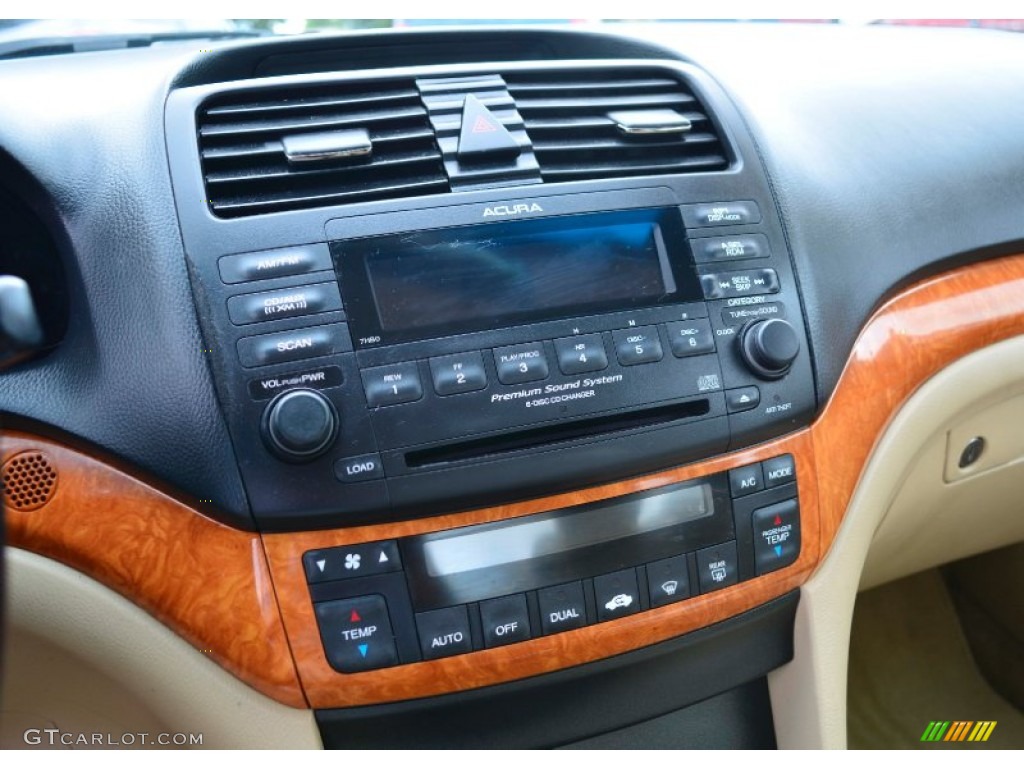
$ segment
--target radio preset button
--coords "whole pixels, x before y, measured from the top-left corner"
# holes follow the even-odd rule
[[[704,549],[697,552],[697,570],[701,593],[708,593],[737,583],[737,550],[735,541],[730,541],[725,543]]]
[[[734,201],[681,206],[685,225],[690,228],[753,224],[760,222],[762,216],[756,203],[752,201]]]
[[[550,374],[544,348],[542,343],[538,342],[533,344],[528,344],[499,348],[493,351],[499,381],[503,384],[510,385],[545,379]]]
[[[361,372],[367,402],[370,408],[413,402],[423,397],[423,391],[416,363],[404,363],[395,365],[367,369]]]
[[[479,604],[485,648],[492,648],[530,639],[531,633],[526,597],[523,593],[484,601]]]
[[[416,619],[421,651],[425,660],[432,660],[473,651],[467,609],[465,605],[452,607],[416,614]]]
[[[587,622],[585,604],[582,583],[579,581],[539,590],[537,596],[543,634],[548,635],[585,626]]]
[[[487,379],[483,363],[482,353],[478,352],[467,353],[436,358],[431,358],[429,362],[435,391],[438,395],[445,396],[484,389],[487,385]]]
[[[661,360],[664,354],[656,326],[644,326],[614,331],[612,333],[618,362],[624,366],[656,362]]]
[[[336,461],[334,465],[335,476],[340,482],[347,483],[359,482],[384,478],[384,472],[381,458],[379,454],[367,454],[365,455],[343,458]]]
[[[700,280],[705,299],[710,300],[733,298],[741,296],[758,295],[777,293],[780,288],[777,273],[772,268],[700,275]]]
[[[332,269],[332,259],[326,242],[310,244],[259,252],[252,252],[228,255],[219,259],[218,265],[222,281],[230,284],[272,278],[304,274]]]
[[[319,603],[314,606],[326,655],[332,667],[341,672],[352,673],[396,665],[398,657],[385,599],[379,595],[360,597]]]
[[[336,283],[319,283],[310,285],[231,297],[227,303],[229,315],[232,323],[236,325],[243,325],[262,321],[287,318],[341,310],[343,303]]]
[[[757,407],[760,402],[760,394],[757,386],[750,386],[727,390],[726,393],[726,405],[728,413],[738,413],[751,410]]]
[[[595,577],[593,581],[595,594],[597,615],[598,621],[607,621],[638,612],[640,609],[639,592],[636,574],[634,569],[630,568],[624,570]]]
[[[352,351],[351,340],[345,324],[334,323],[319,326],[263,335],[241,338],[237,343],[238,356],[243,367],[249,368]]]
[[[559,339],[554,341],[560,370],[567,375],[577,374],[602,370],[608,366],[608,360],[602,338],[598,333]]]
[[[715,344],[710,322],[706,320],[696,320],[687,322],[673,322],[666,325],[673,355],[679,358],[710,353],[715,350]]]
[[[763,234],[745,234],[725,237],[707,238],[699,238],[691,240],[694,259],[695,263],[703,263],[733,260],[763,258],[770,255],[767,239]]]

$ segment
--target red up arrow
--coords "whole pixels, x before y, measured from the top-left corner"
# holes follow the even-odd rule
[[[350,616],[350,622],[360,622],[361,618],[357,611],[353,610]]]
[[[493,132],[497,130],[495,126],[483,115],[478,115],[472,128],[472,133],[478,133]]]
[[[782,521],[780,516],[777,514],[774,519],[773,524],[777,526],[781,525]]]

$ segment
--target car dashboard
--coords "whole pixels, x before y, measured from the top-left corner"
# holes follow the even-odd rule
[[[1024,43],[1007,32],[657,23],[615,29],[433,29],[200,43],[0,61],[1,273],[29,288],[38,337],[19,346],[8,317],[0,392],[9,603],[2,734],[6,744],[26,730],[203,732],[206,746],[341,748],[561,747],[846,747],[851,630],[858,592],[1024,541],[1015,495],[1024,447],[1012,426],[1024,403],[1024,255]],[[1021,734],[1004,718],[1005,746]]]

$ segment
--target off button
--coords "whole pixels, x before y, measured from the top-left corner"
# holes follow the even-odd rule
[[[485,647],[492,648],[526,640],[531,637],[530,625],[526,597],[523,593],[486,601],[479,604]]]

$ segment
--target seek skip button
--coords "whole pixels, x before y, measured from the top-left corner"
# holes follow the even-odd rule
[[[351,483],[384,478],[384,473],[381,458],[377,453],[339,459],[334,466],[335,477],[341,482]]]

